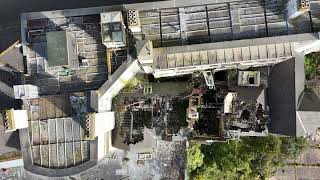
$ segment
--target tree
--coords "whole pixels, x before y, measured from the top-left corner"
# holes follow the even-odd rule
[[[281,141],[279,137],[273,136],[268,136],[266,137],[246,137],[242,138],[243,148],[241,149],[242,153],[242,154],[246,154],[251,153],[254,158],[252,160],[250,166],[251,166],[252,174],[261,178],[268,177],[271,175],[272,171],[272,167],[273,161],[279,157],[281,150]]]
[[[215,163],[211,163],[213,164],[203,167],[201,167],[205,169],[198,170],[202,173],[198,173],[194,175],[193,179],[200,180],[208,180],[208,179],[212,180],[221,179],[220,177],[221,172],[220,171]]]
[[[205,167],[202,173],[198,172],[200,174],[206,175],[207,179],[216,179],[214,177],[222,179],[247,179],[251,172],[250,161],[254,158],[250,154],[242,155],[239,150],[243,145],[241,141],[230,141],[230,144],[224,143],[214,143],[209,146],[205,146],[202,148],[205,155],[204,165],[211,168],[210,172]],[[213,167],[217,167],[219,171],[212,173]]]
[[[187,154],[187,166],[188,172],[191,172],[195,170],[203,164],[204,155],[201,151],[201,145],[199,144],[193,144],[188,147]]]
[[[266,179],[272,176],[274,167],[283,165],[286,160],[298,157],[308,146],[307,140],[303,138],[287,137],[268,136],[266,137],[244,137],[237,141],[229,141],[229,143],[214,143],[210,145],[205,145],[193,144],[188,151],[188,171],[191,178],[200,180],[205,179],[231,179]]]

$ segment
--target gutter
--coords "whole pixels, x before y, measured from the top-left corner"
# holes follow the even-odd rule
[[[15,159],[17,160],[13,160],[2,162],[0,162],[0,169],[4,168],[5,169],[7,168],[20,167],[24,166],[23,159]]]

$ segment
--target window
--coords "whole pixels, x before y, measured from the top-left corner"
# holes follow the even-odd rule
[[[113,27],[113,31],[121,31],[121,23],[113,23],[112,26]]]
[[[249,84],[255,84],[255,82],[254,77],[249,77]]]
[[[144,94],[151,94],[152,92],[152,85],[145,85],[144,88]]]

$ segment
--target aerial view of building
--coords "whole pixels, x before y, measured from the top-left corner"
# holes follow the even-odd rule
[[[20,41],[0,54],[0,66],[0,135],[6,141],[12,141],[13,145],[0,141],[0,168],[23,167],[24,172],[18,179],[39,179],[72,177],[76,179],[188,179],[188,170],[186,152],[190,144],[211,145],[215,143],[228,143],[250,137],[296,137],[311,138],[320,144],[320,81],[310,81],[305,78],[305,55],[320,51],[320,1],[314,0],[205,0],[199,1],[169,0],[116,5],[22,13],[20,22],[21,34]],[[19,154],[1,161],[1,154],[15,152],[17,147]],[[13,59],[18,59],[20,65],[13,64]],[[312,93],[306,89],[311,87],[316,90]],[[6,165],[10,162],[17,165]]]

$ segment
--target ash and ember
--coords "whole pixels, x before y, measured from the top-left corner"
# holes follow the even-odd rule
[[[124,138],[124,143],[129,144],[135,144],[143,140],[143,134],[144,128],[150,129],[155,128],[157,133],[156,135],[161,136],[166,139],[171,135],[179,133],[180,127],[187,127],[186,120],[185,111],[187,107],[187,100],[182,100],[178,98],[174,97],[162,96],[155,96],[153,97],[140,98],[134,97],[126,97],[122,100],[120,100],[120,104],[124,107],[122,112],[118,112],[120,115],[120,125],[121,129],[120,133]]]
[[[233,87],[235,86],[237,78],[233,77],[237,74],[233,71],[227,72],[221,72],[215,79],[215,83],[216,87],[214,90],[207,89],[200,91],[199,90],[196,92],[205,92],[202,94],[196,94],[202,96],[202,105],[198,108],[199,118],[195,121],[193,126],[194,130],[193,133],[194,137],[211,136],[226,137],[228,130],[234,130],[244,132],[260,132],[264,131],[266,126],[268,122],[268,112],[264,109],[262,104],[258,102],[254,95],[248,99],[243,99],[237,96],[240,92],[235,91]],[[231,112],[224,112],[225,103],[225,99],[228,93],[236,94],[231,104]],[[199,82],[201,82],[201,76],[200,80],[194,82],[197,82],[195,88],[199,87],[203,88],[201,84],[199,86]],[[256,89],[259,91],[259,88]],[[195,78],[199,79],[199,77]]]
[[[235,72],[224,71],[215,74],[215,89],[209,89],[201,73],[196,73],[183,79],[185,83],[185,87],[178,87],[184,89],[183,93],[173,95],[168,91],[166,95],[154,93],[144,94],[143,88],[146,84],[153,87],[153,83],[148,80],[141,81],[132,88],[128,89],[118,97],[114,104],[117,114],[117,125],[124,144],[136,144],[144,139],[143,132],[145,128],[151,129],[155,128],[157,136],[161,136],[165,140],[172,140],[172,137],[177,135],[182,132],[182,128],[187,127],[193,129],[193,137],[200,136],[209,136],[224,137],[226,132],[230,130],[240,130],[243,132],[260,132],[264,131],[267,123],[267,111],[263,109],[263,105],[257,102],[256,96],[245,100],[237,97],[238,92],[231,88],[235,86]],[[232,112],[224,113],[225,99],[228,93],[235,93],[236,95],[232,102]],[[198,114],[197,118],[193,119],[189,117],[187,110],[192,108]],[[157,85],[171,80],[165,79],[164,81],[159,80],[155,81]],[[170,81],[180,81],[181,79],[173,79]]]

